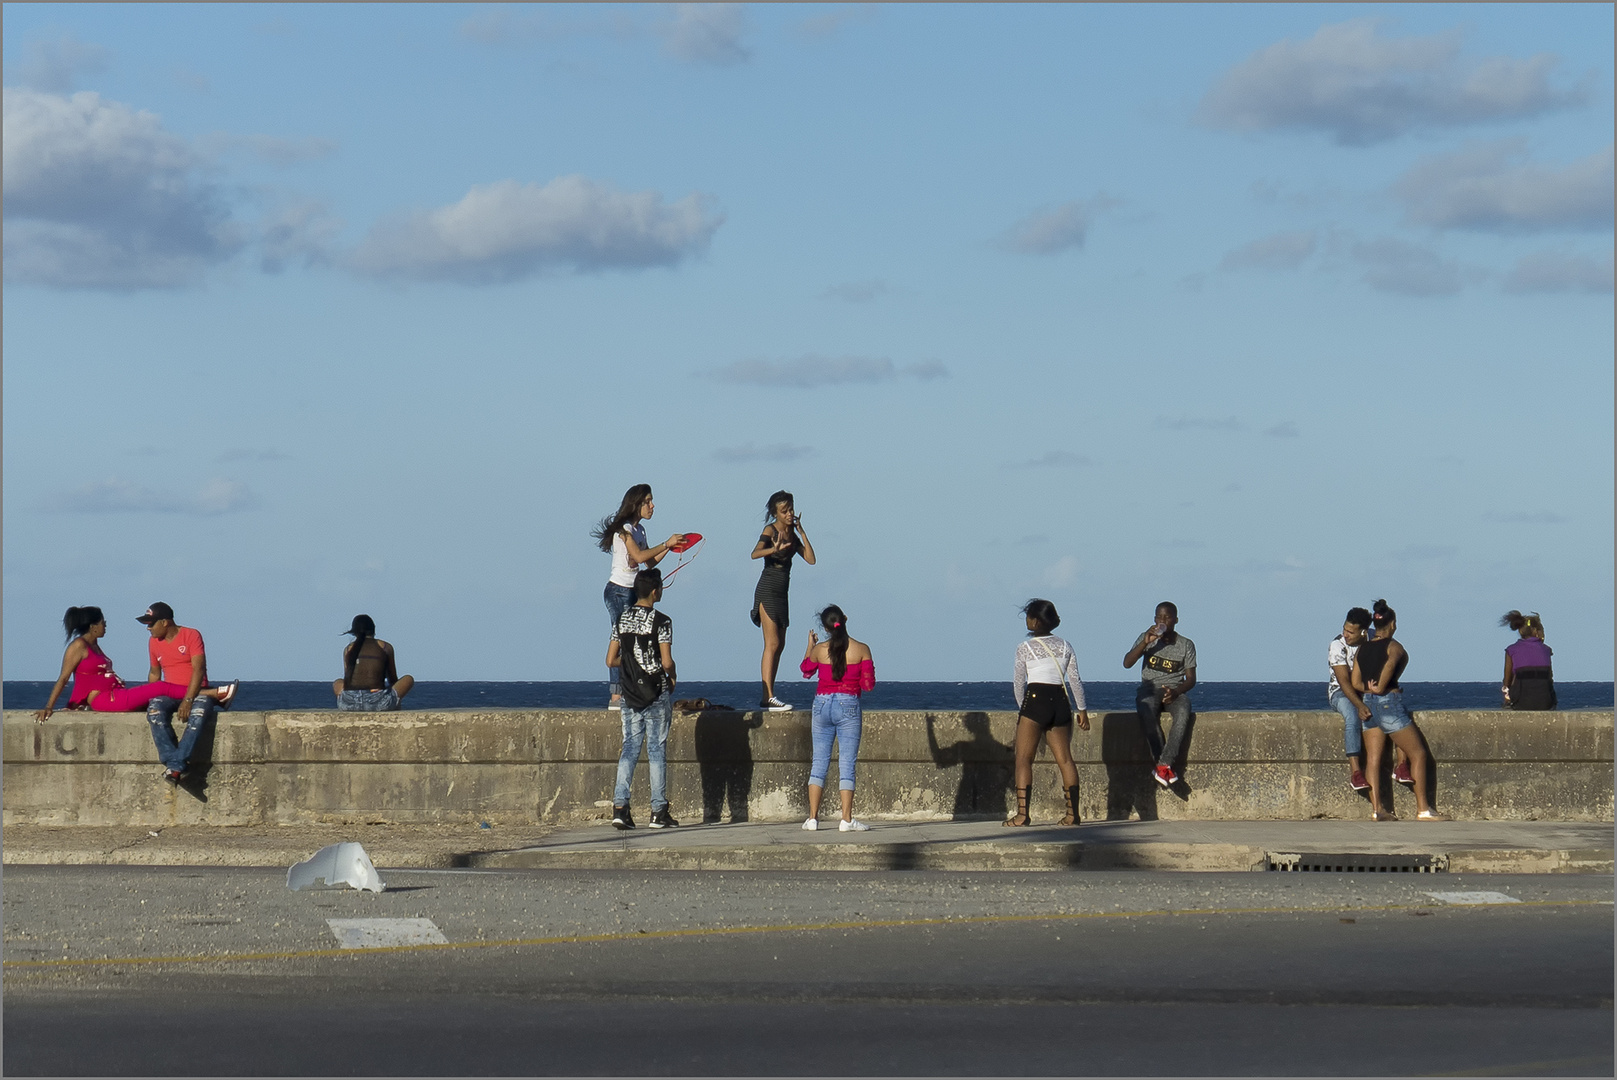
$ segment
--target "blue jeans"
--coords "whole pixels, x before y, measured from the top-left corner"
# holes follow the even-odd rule
[[[650,805],[653,812],[667,808],[666,787],[666,745],[670,729],[672,705],[670,693],[665,691],[644,710],[631,709],[625,701],[621,714],[623,737],[613,801],[615,806],[629,806],[632,774],[644,745],[649,759],[651,796]]]
[[[344,690],[339,694],[337,707],[339,711],[376,712],[397,711],[401,709],[401,703],[397,693],[392,687],[378,690]]]
[[[609,641],[616,637],[618,621],[623,612],[633,605],[636,599],[634,589],[616,584],[609,581],[605,587],[603,598],[609,615],[610,629]],[[609,667],[609,694],[615,696],[620,693],[619,676],[619,669]]]
[[[200,697],[194,699],[185,728],[177,744],[170,723],[180,704],[179,699],[164,696],[153,698],[148,704],[147,717],[160,760],[166,768],[176,771],[185,771],[196,742],[204,728],[215,720],[217,705],[213,699]]]
[[[1413,725],[1413,720],[1404,706],[1402,692],[1395,691],[1384,695],[1364,694],[1364,701],[1371,710],[1373,718],[1365,723],[1367,727],[1373,726],[1390,735]]]
[[[828,772],[833,740],[838,744],[839,756],[840,790],[855,791],[855,768],[862,729],[862,705],[860,696],[854,693],[816,694],[813,702],[811,719],[812,757],[809,784],[824,788]]]
[[[1344,722],[1344,743],[1346,757],[1362,756],[1364,752],[1362,733],[1362,723],[1359,717],[1357,706],[1344,694],[1339,690],[1329,693],[1330,704],[1341,716]]]
[[[1164,707],[1161,698],[1162,688],[1148,681],[1142,681],[1137,690],[1136,699],[1137,714],[1145,737],[1154,759],[1158,763],[1175,767],[1188,731],[1192,710],[1188,696],[1180,696]],[[1165,742],[1161,731],[1160,718],[1165,708],[1172,717],[1171,729]]]

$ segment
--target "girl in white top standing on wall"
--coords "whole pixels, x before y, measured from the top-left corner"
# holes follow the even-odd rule
[[[1026,826],[1032,824],[1028,813],[1032,782],[1032,766],[1042,735],[1059,767],[1066,798],[1066,816],[1057,824],[1078,825],[1079,782],[1070,747],[1075,716],[1078,727],[1086,731],[1090,728],[1084,689],[1071,645],[1051,632],[1061,623],[1054,605],[1045,599],[1031,599],[1023,608],[1029,637],[1016,650],[1013,687],[1019,713],[1015,744],[1014,784],[1017,803],[1017,813],[1003,823],[1008,826]]]
[[[646,548],[647,540],[642,521],[653,516],[655,508],[650,484],[637,484],[626,492],[615,515],[603,519],[591,533],[599,548],[612,556],[611,574],[604,590],[604,600],[609,616],[611,640],[616,641],[618,619],[635,602],[635,576],[639,570],[654,568],[683,537],[676,533],[654,548]],[[617,668],[609,667],[609,709],[621,709],[621,699]]]

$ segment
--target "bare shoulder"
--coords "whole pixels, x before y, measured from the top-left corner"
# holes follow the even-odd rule
[[[387,641],[380,639],[375,639],[376,643],[383,651],[389,655],[392,655],[394,651],[393,646]]]
[[[873,657],[871,651],[866,643],[850,637],[847,658],[850,662],[856,662]]]

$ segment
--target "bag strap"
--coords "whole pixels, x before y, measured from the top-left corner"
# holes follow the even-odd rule
[[[1064,667],[1056,657],[1051,649],[1042,639],[1034,638],[1033,642],[1039,645],[1049,659],[1056,664],[1058,671],[1058,681],[1061,685],[1069,704],[1069,708],[1076,712],[1077,708],[1066,679]]]

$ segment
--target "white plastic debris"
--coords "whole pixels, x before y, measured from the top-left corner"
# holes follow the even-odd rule
[[[356,889],[381,893],[385,887],[362,845],[356,842],[343,842],[322,848],[307,860],[295,864],[288,870],[287,887],[294,891],[309,889],[333,889],[349,886]]]
[[[387,948],[420,945],[445,945],[449,942],[433,921],[427,918],[388,918],[384,919],[327,919],[328,924],[343,949]]]

